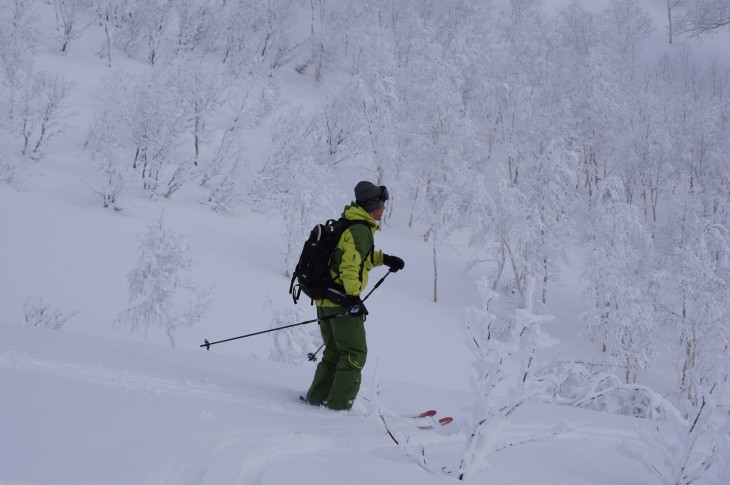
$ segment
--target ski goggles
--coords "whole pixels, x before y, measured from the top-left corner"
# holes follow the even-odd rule
[[[361,202],[357,202],[362,206],[367,207],[381,201],[384,203],[385,201],[389,200],[389,194],[386,186],[379,186],[380,194],[372,198]]]

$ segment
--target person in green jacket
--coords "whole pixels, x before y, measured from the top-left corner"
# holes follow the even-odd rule
[[[351,225],[344,231],[337,245],[330,264],[331,276],[337,290],[343,294],[336,302],[328,299],[316,300],[318,318],[347,313],[343,316],[318,322],[325,346],[321,361],[317,366],[313,380],[305,399],[308,404],[322,405],[335,410],[350,410],[360,388],[362,370],[366,362],[367,350],[364,322],[368,313],[360,297],[367,285],[369,271],[374,267],[385,265],[394,272],[404,268],[403,259],[374,250],[374,233],[378,230],[386,202],[389,197],[387,188],[362,180],[355,186],[355,201],[344,208],[343,217],[349,220],[366,222]]]

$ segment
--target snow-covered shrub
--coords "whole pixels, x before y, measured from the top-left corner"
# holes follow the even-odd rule
[[[524,308],[515,310],[509,321],[507,331],[492,332],[500,318],[495,310],[499,295],[491,289],[488,280],[482,279],[478,284],[482,304],[480,308],[468,307],[466,328],[467,344],[476,357],[473,367],[476,371],[476,377],[472,379],[474,398],[471,429],[463,451],[458,469],[458,478],[463,479],[488,466],[490,456],[500,451],[517,445],[549,439],[568,430],[571,426],[563,422],[542,433],[516,437],[505,431],[510,417],[517,409],[535,396],[539,389],[534,383],[533,365],[537,351],[553,343],[541,330],[541,322],[552,320],[551,316],[533,314],[529,305]],[[529,277],[524,302],[533,302],[534,280]]]
[[[633,384],[633,385],[622,383],[616,376],[608,375],[591,382],[584,397],[573,404],[577,407],[655,420],[676,422],[681,419],[679,411],[666,399],[646,386]]]
[[[10,185],[19,189],[23,189],[27,187],[27,182],[23,174],[24,165],[21,159],[10,154],[0,152],[0,182]]]
[[[122,207],[118,204],[118,200],[121,195],[129,186],[134,174],[127,164],[126,165],[120,157],[120,150],[115,145],[111,139],[107,141],[109,142],[97,144],[92,149],[91,155],[100,173],[99,180],[94,182],[87,182],[93,192],[100,196],[104,207],[122,211]]]
[[[190,327],[202,319],[211,302],[208,297],[209,292],[184,279],[179,273],[189,270],[193,264],[190,247],[180,235],[164,227],[162,216],[149,224],[147,230],[140,238],[138,266],[128,274],[130,296],[129,301],[130,305],[117,316],[115,324],[130,326],[132,332],[143,331],[146,336],[150,326],[160,327],[168,337],[171,345],[175,346],[174,332],[181,327]],[[183,292],[189,295],[189,299],[184,298]]]
[[[554,363],[544,366],[535,373],[535,379],[542,388],[542,396],[545,401],[563,405],[572,406],[604,412],[660,421],[682,422],[681,413],[671,402],[647,386],[635,384],[626,384],[616,376],[607,372],[591,373],[585,364],[574,362],[569,363]]]
[[[242,205],[242,194],[240,193],[241,177],[241,170],[239,161],[233,161],[232,164],[222,176],[214,180],[208,187],[209,191],[206,199],[203,203],[209,206],[215,212],[229,214],[236,213]]]
[[[725,485],[730,477],[730,419],[722,405],[722,388],[728,382],[720,380],[702,392],[701,400],[687,421],[660,425],[656,423],[637,425],[640,442],[625,442],[622,448],[627,455],[636,459],[665,485],[687,485],[698,483],[713,485]]]
[[[56,330],[61,329],[66,322],[79,312],[63,313],[57,306],[54,310],[50,304],[45,303],[40,297],[37,302],[33,302],[29,299],[25,301],[23,305],[24,311],[24,318],[25,324],[29,326],[50,328]]]

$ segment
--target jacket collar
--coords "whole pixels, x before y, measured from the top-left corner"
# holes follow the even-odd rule
[[[343,212],[342,216],[349,220],[362,220],[368,223],[377,230],[379,226],[378,222],[371,217],[367,212],[354,202],[353,201],[350,205],[346,206]]]

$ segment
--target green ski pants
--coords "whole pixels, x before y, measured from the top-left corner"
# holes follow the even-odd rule
[[[338,410],[347,410],[351,408],[359,390],[361,382],[361,372],[366,362],[367,348],[363,316],[352,317],[344,316],[319,322],[320,329],[325,346],[321,361],[318,365],[311,385],[306,397],[307,402],[316,405],[326,404],[328,408]],[[340,307],[317,307],[318,318],[344,313],[347,309]]]

